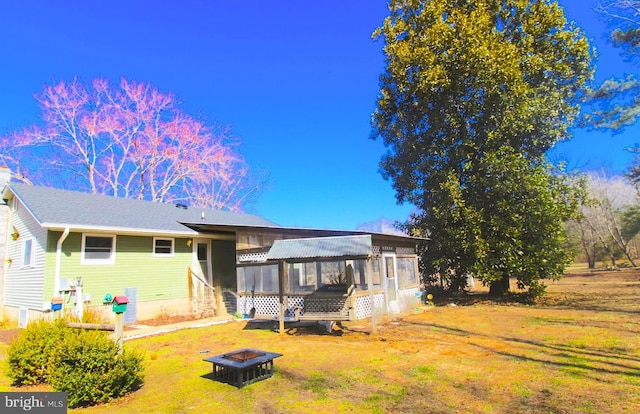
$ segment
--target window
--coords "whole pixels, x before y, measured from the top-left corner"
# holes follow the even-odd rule
[[[208,256],[207,252],[208,248],[208,244],[206,243],[197,243],[197,249],[196,247],[197,256],[197,260],[201,262],[205,262],[208,260]]]
[[[389,278],[395,278],[395,274],[394,263],[393,257],[385,257],[386,277]]]
[[[101,236],[83,235],[82,246],[82,255],[81,264],[111,264],[115,263],[115,236]]]
[[[154,238],[153,256],[157,256],[166,257],[173,256],[174,252],[174,239],[172,238],[169,239],[165,238]]]
[[[418,283],[416,268],[416,260],[413,258],[407,258],[399,257],[395,260],[397,261],[398,279],[398,284],[400,288],[401,288],[416,284]]]
[[[27,239],[23,241],[22,267],[33,267],[33,255],[34,251],[33,246],[33,239]]]
[[[259,265],[257,266],[245,266],[237,268],[237,273],[238,291],[241,292],[269,293],[278,292],[278,265]]]

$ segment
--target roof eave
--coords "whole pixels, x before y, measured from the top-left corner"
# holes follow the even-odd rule
[[[172,230],[154,229],[132,228],[101,226],[95,226],[67,223],[42,223],[41,226],[53,231],[62,231],[67,228],[74,232],[91,232],[102,233],[136,235],[147,235],[158,236],[162,235],[167,236],[178,236],[193,237],[201,234],[193,230],[178,231]]]

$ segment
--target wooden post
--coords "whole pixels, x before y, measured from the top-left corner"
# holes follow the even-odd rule
[[[223,298],[222,291],[222,287],[219,278],[220,277],[216,278],[216,283],[214,287],[214,291],[213,294],[216,305],[216,316],[221,316],[222,314]]]
[[[115,330],[114,334],[118,347],[118,354],[122,354],[123,348],[123,333],[124,317],[124,313],[115,313]]]
[[[193,312],[197,311],[194,298],[194,287],[192,275],[192,271],[191,267],[188,267],[187,273],[188,285],[188,296],[191,302],[191,311]]]
[[[377,332],[376,320],[375,311],[375,304],[373,290],[373,268],[372,264],[373,256],[368,256],[366,263],[366,275],[367,283],[369,291],[371,303],[371,309],[372,335],[375,335]]]
[[[282,334],[284,333],[284,297],[285,281],[286,279],[285,274],[287,270],[286,262],[284,260],[280,260],[278,265],[279,285],[279,333]]]
[[[66,324],[68,327],[89,330],[115,331],[115,324],[109,324],[87,323],[78,323],[70,322]]]

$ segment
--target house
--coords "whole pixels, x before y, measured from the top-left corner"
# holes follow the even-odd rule
[[[282,227],[256,215],[245,214],[121,198],[7,182],[5,186],[0,183],[4,204],[0,206],[0,219],[4,218],[0,238],[4,241],[0,279],[0,307],[3,319],[18,321],[22,326],[30,319],[51,312],[52,302],[62,302],[65,309],[90,306],[110,314],[110,298],[124,294],[130,301],[125,314],[125,324],[152,318],[162,314],[250,314],[257,317],[276,317],[282,310],[290,317],[338,318],[349,320],[371,317],[372,312],[398,312],[416,304],[419,285],[415,238],[370,232]],[[341,309],[320,308],[319,313],[310,311],[311,302],[327,304],[334,293],[321,292],[334,289],[343,286]]]

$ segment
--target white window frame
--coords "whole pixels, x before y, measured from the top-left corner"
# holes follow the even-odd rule
[[[153,257],[172,257],[174,256],[175,248],[175,239],[173,238],[159,237],[154,237],[153,240],[153,247],[152,245],[153,253]],[[158,253],[156,250],[156,242],[159,240],[165,241],[169,241],[171,242],[170,251],[169,253]]]
[[[22,259],[21,268],[30,268],[34,267],[34,238],[28,238],[22,241]],[[26,250],[27,243],[29,243],[29,251]],[[27,256],[28,252],[28,262],[24,260]]]
[[[81,265],[110,265],[115,264],[116,254],[116,235],[100,234],[87,234],[83,233],[82,237],[81,256]],[[87,259],[85,256],[86,241],[87,237],[110,238],[112,239],[112,244],[111,253],[109,259]]]

